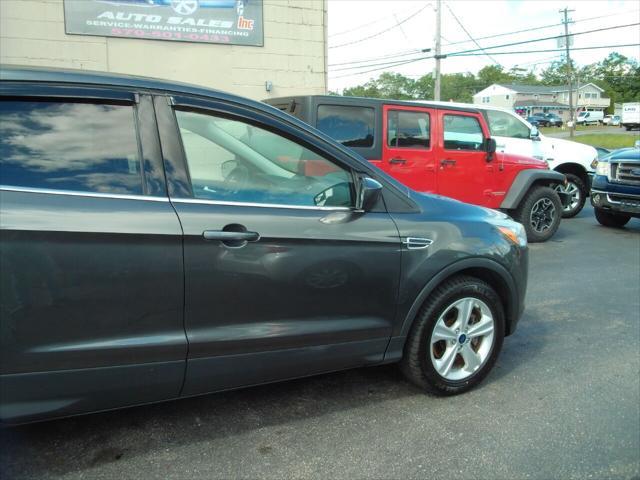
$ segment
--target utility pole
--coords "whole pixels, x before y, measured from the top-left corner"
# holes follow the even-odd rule
[[[440,66],[441,57],[441,0],[437,0],[436,21],[435,50],[435,59],[434,100],[438,101],[440,100],[441,86],[441,71],[440,73],[441,65]]]
[[[573,71],[570,56],[570,39],[568,27],[570,22],[568,18],[568,13],[575,10],[568,10],[566,7],[559,12],[564,14],[564,19],[563,21],[565,33],[565,43],[566,57],[568,76],[569,100],[570,115],[569,119],[571,122],[570,132],[570,137],[574,137],[575,127],[575,113],[573,103],[573,94],[572,81]]]

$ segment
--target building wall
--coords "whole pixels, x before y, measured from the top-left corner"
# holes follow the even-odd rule
[[[326,25],[326,0],[264,0],[264,47],[259,47],[73,35],[65,35],[63,0],[0,0],[0,63],[94,70],[154,77],[202,85],[258,99],[276,96],[325,93],[327,84]],[[265,81],[273,82],[272,92],[268,93],[265,88]]]
[[[515,101],[515,92],[499,85],[491,85],[473,96],[474,104],[482,104],[506,108],[512,108]]]

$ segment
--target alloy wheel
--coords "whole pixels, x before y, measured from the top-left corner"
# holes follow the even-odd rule
[[[467,297],[456,301],[447,307],[437,321],[431,334],[430,345],[430,357],[432,364],[439,375],[448,380],[453,381],[464,380],[480,370],[487,360],[493,348],[495,324],[492,312],[486,303],[477,298]]]
[[[530,220],[531,227],[538,233],[542,233],[552,227],[555,219],[556,209],[551,199],[544,197],[536,201],[531,209]]]
[[[568,205],[564,207],[563,211],[568,212],[573,211],[579,205],[582,198],[582,194],[578,185],[572,182],[569,182],[565,185],[556,185],[555,190],[559,192],[563,192],[570,195],[570,201]]]

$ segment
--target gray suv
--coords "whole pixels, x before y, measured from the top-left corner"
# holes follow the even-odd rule
[[[411,381],[439,395],[466,391],[482,380],[493,367],[505,336],[513,333],[524,308],[528,258],[524,228],[499,212],[411,191],[325,135],[270,106],[208,89],[139,78],[82,72],[3,67],[0,82],[0,421],[19,423],[173,399],[361,366],[398,362]]]

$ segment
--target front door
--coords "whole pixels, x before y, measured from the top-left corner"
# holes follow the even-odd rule
[[[383,112],[383,157],[379,167],[402,183],[417,191],[424,192],[437,193],[436,167],[432,140],[435,136],[433,117],[435,110],[427,108],[413,107],[394,105],[384,105]]]
[[[485,150],[485,138],[489,135],[483,131],[479,115],[467,112],[439,110],[438,115],[441,134],[438,138],[437,156],[438,172],[438,193],[466,202],[481,205],[487,204],[493,194],[494,176],[494,164],[487,161],[487,154]]]
[[[176,109],[171,112],[165,99],[156,99],[160,122],[172,200],[184,230],[184,248],[186,301],[185,322],[189,345],[189,358],[184,391],[185,395],[295,377],[380,361],[391,333],[397,295],[400,259],[400,240],[395,226],[386,211],[359,213],[354,211],[354,171],[320,150],[313,150],[291,139],[297,136],[293,128],[259,112],[244,113],[259,122],[249,122],[231,112],[232,108],[218,103],[216,113],[207,109],[208,103],[190,99],[175,99]],[[169,162],[172,155],[184,163]],[[169,126],[175,117],[179,128]]]

